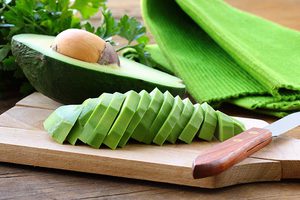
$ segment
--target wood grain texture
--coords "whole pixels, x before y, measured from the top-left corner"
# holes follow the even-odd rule
[[[86,199],[184,199],[220,200],[235,199],[266,199],[271,200],[284,199],[300,199],[300,181],[297,180],[285,181],[274,183],[269,182],[263,183],[247,184],[219,189],[210,190],[183,186],[136,180],[91,174],[72,172],[11,164],[0,163],[0,199]],[[238,7],[277,22],[283,25],[300,30],[300,0],[225,0]],[[109,5],[120,14],[127,11],[136,16],[140,16],[139,0],[108,0]],[[222,109],[234,114],[265,119],[273,122],[274,118],[247,111],[237,107],[230,106]],[[17,100],[13,99],[8,101],[4,101],[0,103],[1,112],[11,107]],[[300,139],[299,128],[291,131],[284,135],[295,137]],[[120,2],[124,2],[121,7]]]
[[[35,93],[18,102],[14,108],[12,108],[0,116],[0,161],[14,163],[44,167],[100,174],[169,183],[199,187],[210,188],[222,187],[242,183],[246,183],[256,181],[276,181],[280,180],[281,174],[281,169],[280,162],[276,161],[263,160],[254,158],[246,160],[217,176],[196,180],[192,178],[192,163],[198,154],[217,143],[197,141],[191,144],[167,144],[162,146],[137,144],[132,143],[120,149],[114,151],[107,148],[95,149],[89,147],[85,145],[74,146],[65,144],[61,145],[52,140],[43,128],[42,123],[53,110],[48,108],[55,108],[60,105],[48,98],[38,93]],[[259,125],[263,126],[266,125],[259,120],[249,120],[245,122],[248,127]]]

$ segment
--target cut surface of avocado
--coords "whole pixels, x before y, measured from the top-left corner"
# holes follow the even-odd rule
[[[151,92],[156,87],[163,91],[169,90],[174,95],[182,95],[185,91],[185,86],[179,78],[136,62],[120,57],[120,67],[113,65],[101,65],[97,63],[90,63],[78,60],[58,53],[51,48],[55,37],[35,34],[20,34],[14,36],[12,40],[12,51],[18,64],[21,68],[27,78],[36,90],[53,99],[65,104],[81,103],[88,98],[97,97],[104,92],[119,92],[124,93],[130,90],[140,91],[144,89]]]
[[[164,100],[160,109],[158,113],[149,130],[149,133],[146,137],[144,141],[146,144],[150,144],[153,140],[156,135],[163,124],[164,122],[167,118],[173,106],[174,100],[174,98],[167,90],[164,94]]]
[[[234,118],[230,118],[234,121],[234,135],[240,134],[242,132],[246,130],[246,129],[243,123],[238,120]]]
[[[221,111],[216,111],[216,113],[218,121],[215,133],[215,137],[220,141],[224,141],[234,136],[234,122],[231,117],[230,117],[224,113],[220,112]]]
[[[183,130],[192,116],[194,110],[194,106],[188,98],[187,98],[183,100],[184,106],[184,107],[181,114],[179,119],[176,124],[173,128],[170,134],[167,139],[167,141],[174,144],[179,136],[180,134]]]
[[[179,119],[180,117],[180,115],[184,106],[182,100],[179,96],[176,96],[174,100],[174,103],[172,108],[167,118],[162,126],[156,135],[153,140],[153,144],[154,143],[158,145],[162,145],[165,141],[171,132],[173,128]]]
[[[135,129],[140,122],[143,117],[149,106],[151,101],[151,97],[149,93],[147,91],[143,90],[139,93],[140,97],[140,100],[137,109],[128,126],[119,143],[118,146],[122,147],[126,145],[132,134]]]
[[[126,93],[125,94],[126,98],[123,104],[119,114],[105,138],[103,142],[106,145],[112,149],[116,149],[118,145],[120,140],[125,132],[127,127],[129,124],[134,114],[135,113],[140,100],[140,98],[139,94],[134,91],[130,91]]]
[[[108,107],[113,98],[113,95],[108,93],[104,93],[99,97],[100,99],[100,101],[93,111],[92,113],[84,125],[84,126],[81,133],[78,138],[80,140],[85,143],[87,143],[88,139],[91,137],[94,130],[104,113]]]
[[[200,127],[203,122],[203,110],[200,104],[195,104],[194,107],[194,111],[190,119],[187,124],[183,130],[180,134],[178,138],[186,143],[191,143],[198,131]]]
[[[101,118],[97,125],[90,136],[87,141],[87,144],[95,148],[99,148],[103,142],[107,134],[114,122],[119,112],[124,101],[126,96],[123,94],[117,92],[115,93],[114,93],[111,101],[109,105],[101,117]]]
[[[131,137],[137,141],[146,143],[147,136],[147,134],[149,138],[149,135],[150,134],[149,130],[153,122],[159,111],[164,99],[164,96],[162,92],[156,88],[150,93],[151,99],[151,101],[147,110],[140,122],[135,129]]]
[[[210,105],[205,102],[206,103],[201,104],[201,106],[204,112],[204,119],[203,123],[200,128],[198,135],[199,138],[204,140],[211,141],[213,138],[214,134],[217,124],[217,117],[215,112],[216,112]]]
[[[77,119],[75,124],[68,135],[67,140],[70,144],[75,145],[77,141],[79,136],[82,132],[85,124],[92,113],[97,105],[100,103],[101,98],[90,98],[86,100],[85,100],[82,105],[82,111]]]
[[[62,144],[66,139],[69,133],[74,125],[80,114],[82,110],[82,106],[80,105],[66,105],[58,108],[45,120],[43,124],[45,129],[51,136],[55,141]]]

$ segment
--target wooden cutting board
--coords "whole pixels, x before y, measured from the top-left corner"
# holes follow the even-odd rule
[[[275,139],[270,145],[251,157],[236,165],[218,176],[201,179],[196,180],[192,178],[192,163],[195,157],[206,148],[216,144],[200,141],[196,141],[192,144],[162,145],[164,146],[138,144],[132,143],[121,149],[111,150],[106,148],[94,149],[84,145],[74,146],[66,144],[60,145],[53,141],[43,129],[42,123],[52,111],[60,105],[60,104],[38,93],[33,93],[19,102],[12,108],[4,113],[0,117],[0,161],[21,164],[60,169],[108,175],[176,184],[207,188],[217,188],[244,183],[266,181],[277,181],[287,178],[300,178],[300,140],[290,137],[300,135],[300,128],[295,129],[283,136]],[[267,123],[261,120],[242,118],[247,127],[264,127]]]

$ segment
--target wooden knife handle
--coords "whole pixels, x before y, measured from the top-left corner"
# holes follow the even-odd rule
[[[197,157],[194,161],[193,166],[193,175],[194,179],[202,178],[210,176],[216,175],[224,171],[262,148],[271,142],[272,138],[272,134],[269,130],[258,128],[251,128],[225,141],[210,148]]]

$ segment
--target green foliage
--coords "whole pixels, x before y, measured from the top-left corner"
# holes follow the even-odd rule
[[[94,33],[114,45],[118,45],[113,40],[113,36],[119,35],[128,41],[127,45],[118,49],[122,51],[124,56],[150,66],[152,65],[149,53],[144,50],[145,46],[149,41],[149,38],[145,35],[146,29],[143,25],[134,18],[124,15],[119,21],[114,18],[112,12],[106,7],[106,0],[75,0],[73,3],[69,0],[0,0],[0,76],[4,71],[6,75],[1,77],[0,84],[7,83],[11,85],[15,85],[17,90],[24,94],[34,91],[16,63],[10,49],[10,42],[13,35],[21,33],[30,33],[50,35],[56,35],[65,29],[74,28],[83,28],[90,32]],[[101,25],[97,27],[92,26],[87,20],[98,12],[101,9],[103,17]],[[3,95],[5,86],[0,88],[0,97]],[[74,13],[79,13],[84,20],[82,22],[79,15]],[[6,76],[8,72],[10,76]]]

